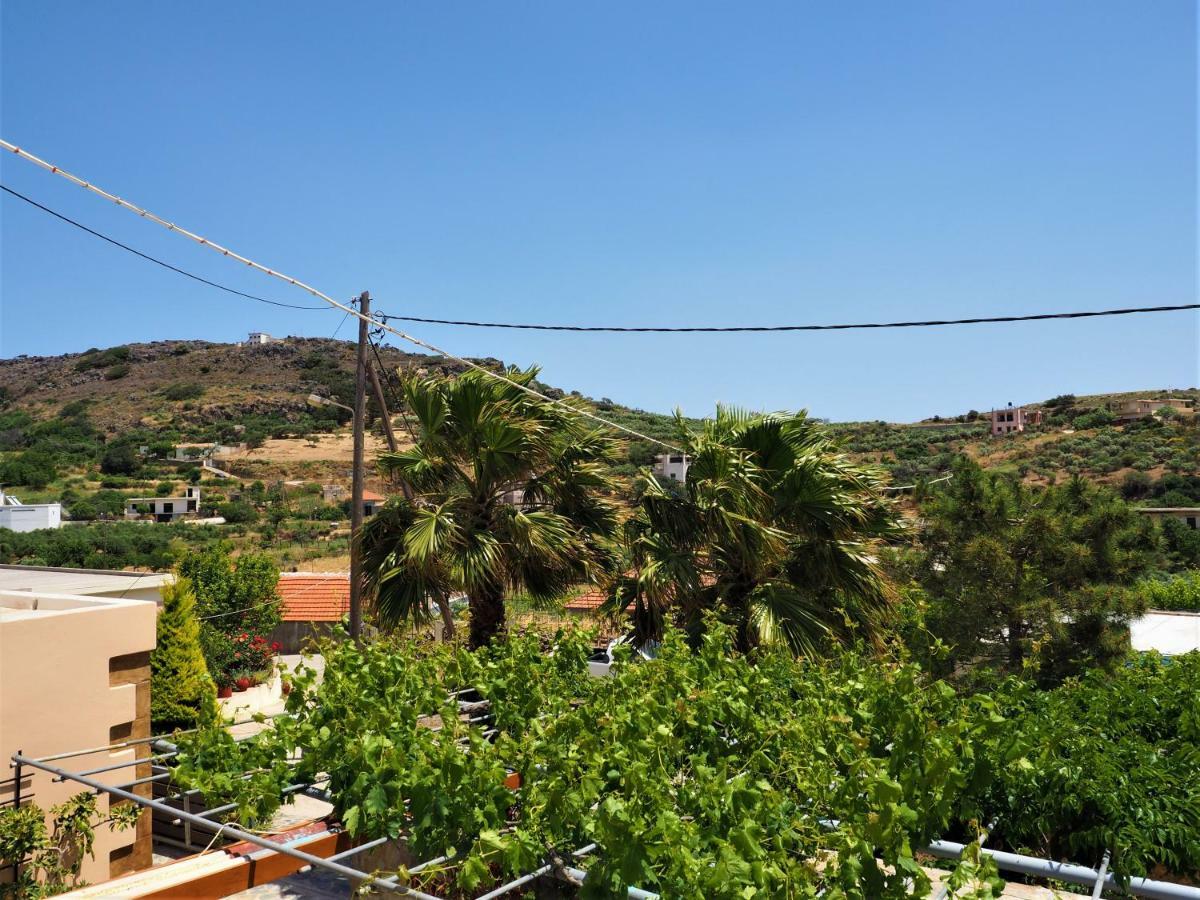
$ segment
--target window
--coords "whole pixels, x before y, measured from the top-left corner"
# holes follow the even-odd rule
[[[1194,529],[1198,528],[1197,527],[1197,518],[1193,516],[1186,517],[1186,522],[1188,526]]]
[[[164,502],[162,506],[162,513],[173,513],[174,509],[173,510],[174,504],[171,502]]]
[[[192,512],[196,511],[196,500],[189,500],[187,503],[187,511]]]
[[[669,461],[673,464],[681,464],[684,460],[683,456],[671,456]]]

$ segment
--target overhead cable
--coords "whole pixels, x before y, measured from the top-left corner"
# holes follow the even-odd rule
[[[167,269],[194,280],[234,295],[279,307],[302,310],[323,311],[326,307],[308,306],[286,303],[243,292],[213,281],[180,268],[136,249],[85,225],[32,199],[5,185],[0,184],[0,189],[13,196],[63,221],[124,250]]]
[[[486,377],[503,382],[523,392],[610,428],[678,453],[684,452],[670,444],[609,420],[557,398],[553,398],[466,358],[460,357],[385,323],[380,323],[348,305],[299,280],[266,266],[171,222],[52,164],[1,138],[0,148],[6,149],[38,166],[149,220],[234,260],[301,289],[334,307],[374,326],[381,328],[405,341],[455,361],[479,372]]]
[[[1192,310],[1200,309],[1200,303],[1019,315],[868,323],[741,326],[584,326],[571,325],[488,322],[426,318],[410,316],[380,315],[380,319],[466,327],[564,332],[647,333],[743,333],[819,331],[929,327],[1071,319]]]

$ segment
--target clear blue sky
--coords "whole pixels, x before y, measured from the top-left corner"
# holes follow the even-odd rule
[[[862,321],[1185,303],[1196,298],[1196,10],[1192,1],[1108,2],[644,3],[3,2],[0,127],[5,138],[215,239],[346,299],[368,288],[382,310],[432,316],[571,323],[719,324]],[[770,409],[805,407],[831,419],[911,419],[1073,393],[1198,384],[1198,316],[1177,313],[1121,319],[900,331],[732,336],[520,334],[413,325],[414,332],[457,353],[543,364],[548,382],[646,408],[706,414],[717,400]],[[278,310],[227,296],[152,267],[7,197],[3,198],[0,355],[47,354],[161,338],[241,339],[247,331],[330,336],[342,314]],[[244,290],[304,304],[307,297],[185,242],[21,161],[2,159],[3,182],[146,251]]]

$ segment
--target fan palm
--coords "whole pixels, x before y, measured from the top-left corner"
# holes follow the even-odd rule
[[[518,591],[540,601],[558,597],[572,585],[591,580],[614,559],[609,540],[616,530],[615,508],[603,495],[612,488],[602,467],[613,451],[613,443],[569,408],[537,398],[520,389],[533,381],[538,369],[509,369],[504,381],[474,371],[455,377],[408,377],[404,384],[404,400],[415,421],[415,444],[411,449],[380,455],[380,468],[411,485],[413,497],[391,502],[364,526],[361,537],[366,585],[383,624],[429,621],[434,606],[446,612],[449,597],[465,593],[469,606],[471,647],[481,647],[505,627],[505,599]]]
[[[823,642],[878,636],[881,617],[892,595],[872,556],[872,542],[898,533],[899,522],[883,493],[880,472],[846,458],[824,428],[804,414],[755,414],[720,406],[715,417],[694,433],[677,417],[679,439],[691,459],[685,485],[663,484],[650,474],[641,476],[639,509],[624,525],[630,573],[616,580],[606,608],[612,613],[633,604],[635,627],[641,639],[657,639],[669,614],[694,636],[702,630],[705,614],[712,611],[733,625],[742,651],[763,643],[784,644],[799,652],[810,652]]]

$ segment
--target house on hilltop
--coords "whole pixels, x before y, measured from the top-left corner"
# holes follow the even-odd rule
[[[1041,425],[1043,417],[1042,409],[1028,409],[1024,407],[1014,407],[1010,402],[1007,407],[999,410],[993,409],[990,415],[990,433],[992,437],[1025,431],[1028,427]]]
[[[1191,400],[1179,398],[1164,398],[1162,399],[1128,399],[1112,404],[1113,411],[1118,422],[1124,423],[1154,415],[1163,408],[1172,409],[1177,415],[1190,416],[1196,414]]]

